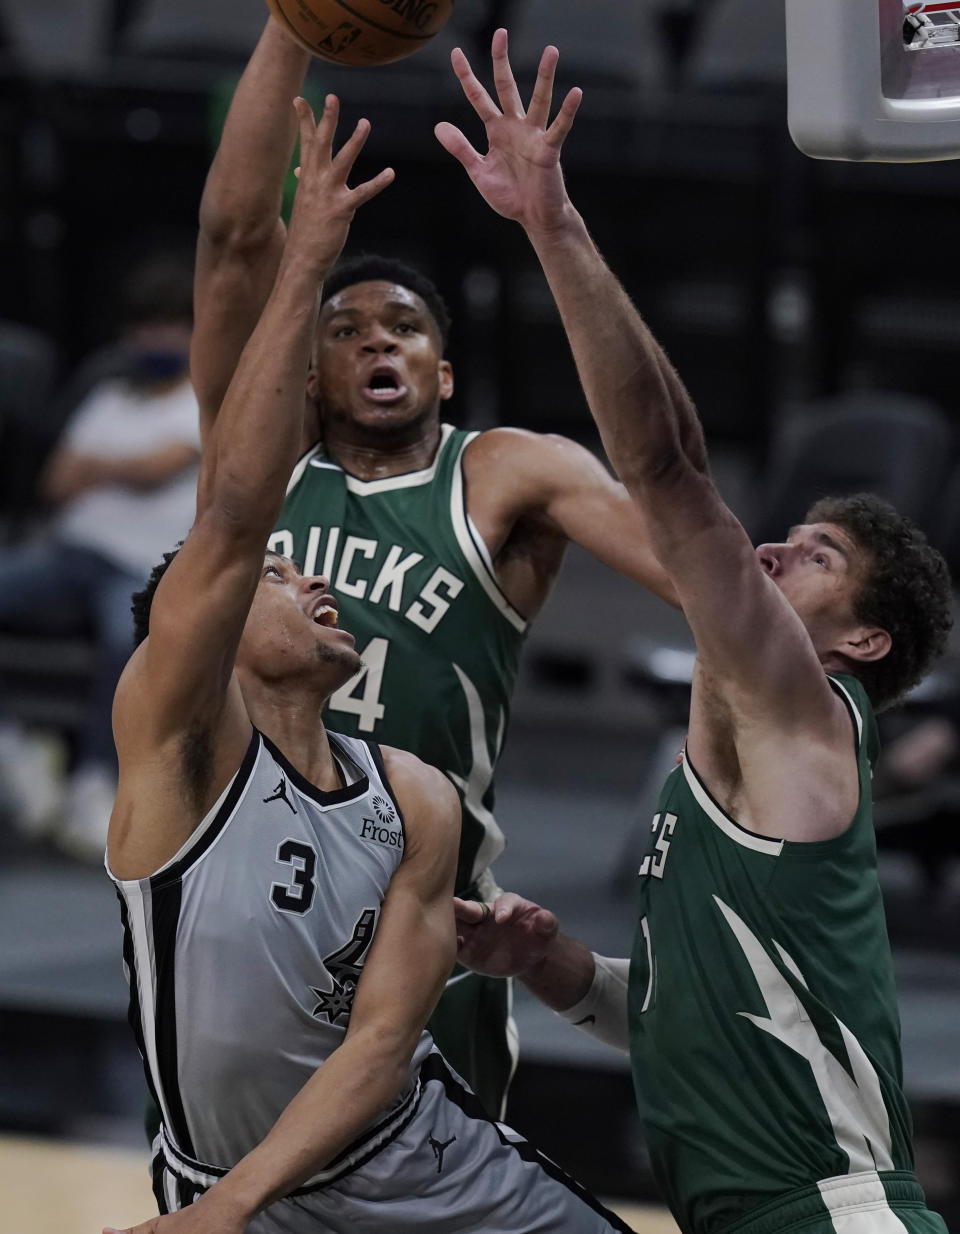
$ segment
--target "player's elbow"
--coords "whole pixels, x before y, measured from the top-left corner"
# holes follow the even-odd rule
[[[411,1061],[422,1030],[421,1026],[411,1023],[392,1023],[385,1020],[379,1020],[365,1025],[350,1035],[354,1049],[365,1059],[376,1060],[378,1083],[382,1089],[385,1100],[389,1100],[404,1088],[408,1082]]]
[[[677,442],[670,441],[661,448],[642,452],[626,466],[618,466],[620,477],[625,486],[633,495],[646,496],[655,493],[659,494],[673,489],[687,480],[695,469]]]
[[[202,198],[199,213],[199,230],[203,242],[216,252],[240,255],[254,254],[268,247],[277,228],[276,213],[272,210],[257,211],[232,194],[214,191],[208,187]]]

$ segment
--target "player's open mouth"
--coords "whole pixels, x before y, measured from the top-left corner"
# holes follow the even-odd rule
[[[382,371],[373,373],[363,389],[364,396],[374,402],[382,404],[388,404],[396,402],[403,398],[407,392],[407,387],[401,383],[395,374],[390,371]]]
[[[336,604],[331,596],[323,596],[310,616],[312,621],[316,624],[329,628],[337,627],[339,618],[338,609]]]

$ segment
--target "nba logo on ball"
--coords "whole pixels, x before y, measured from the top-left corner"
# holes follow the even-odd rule
[[[916,162],[960,158],[960,0],[786,0],[788,73],[788,124],[798,148],[815,157],[856,161]]]
[[[444,25],[451,15],[454,0],[266,0],[276,21],[302,46],[314,55],[343,65],[364,66],[384,65],[409,56],[427,43]]]

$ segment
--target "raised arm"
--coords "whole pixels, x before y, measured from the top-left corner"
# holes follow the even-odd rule
[[[762,568],[746,534],[709,479],[703,432],[688,394],[621,285],[604,262],[566,192],[558,156],[580,102],[580,91],[571,89],[550,122],[556,48],[545,50],[528,109],[523,107],[509,64],[505,30],[493,40],[493,69],[499,106],[476,78],[461,51],[453,54],[453,67],[471,104],[485,125],[489,151],[481,156],[460,131],[450,124],[437,125],[438,140],[461,164],[493,210],[522,224],[541,262],[558,306],[588,402],[612,464],[642,514],[655,555],[668,572],[695,636],[701,659],[749,711],[825,730],[835,740],[845,719],[837,708],[803,624]]]
[[[668,574],[655,555],[643,517],[625,489],[593,454],[577,443],[560,435],[536,433],[511,427],[483,432],[470,444],[463,459],[471,519],[495,557],[521,521],[558,538],[561,552],[568,540],[581,546],[603,563],[641,585],[671,605],[677,605],[676,590]],[[528,618],[538,611],[553,580],[552,573],[537,586],[529,582],[513,602]],[[501,583],[513,600],[513,580],[502,576]],[[483,481],[488,476],[497,475],[496,486]]]
[[[354,211],[393,179],[389,169],[352,191],[345,182],[370,127],[363,120],[335,157],[331,150],[339,106],[330,95],[318,126],[304,100],[296,100],[301,129],[302,168],[287,248],[267,305],[243,355],[203,457],[194,527],[156,589],[150,616],[149,637],[133,656],[120,682],[114,712],[120,767],[119,804],[154,799],[145,790],[155,767],[166,766],[165,783],[189,733],[191,749],[206,749],[231,766],[231,774],[251,732],[232,672],[238,644],[263,569],[266,541],[281,507],[298,446],[303,409],[302,386],[315,326],[320,283],[342,248]],[[119,825],[110,835],[111,864],[119,877],[142,877],[130,865],[147,866],[163,855],[166,839],[150,821],[150,805],[139,806],[145,826]],[[192,820],[181,818],[188,835]]]
[[[202,436],[207,435],[219,411],[243,349],[255,327],[272,288],[283,251],[286,230],[280,216],[284,184],[298,130],[291,102],[302,88],[310,57],[270,19],[237,87],[201,200],[195,280],[195,327],[191,351],[191,375],[200,406]]]

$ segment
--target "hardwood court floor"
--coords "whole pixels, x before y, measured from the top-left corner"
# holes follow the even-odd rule
[[[5,1234],[99,1234],[106,1222],[122,1230],[143,1221],[156,1213],[148,1179],[146,1155],[137,1151],[68,1144],[14,1137],[0,1137],[0,1195],[3,1209],[0,1226]],[[617,1212],[641,1234],[677,1234],[677,1227],[662,1210],[614,1203]]]

